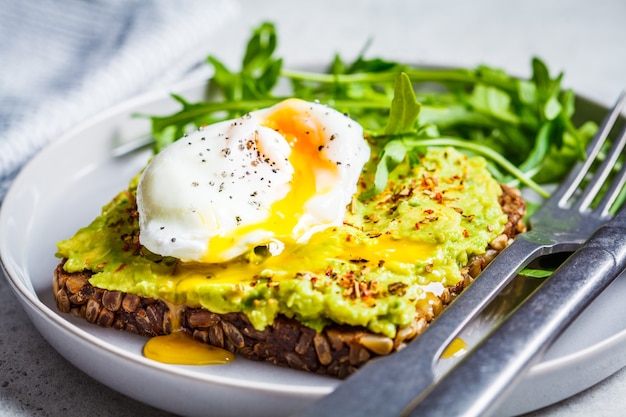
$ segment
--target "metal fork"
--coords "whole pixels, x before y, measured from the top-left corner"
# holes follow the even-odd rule
[[[602,123],[597,134],[588,147],[586,160],[576,165],[559,188],[529,220],[532,229],[521,235],[488,266],[477,278],[429,327],[424,333],[402,350],[389,356],[372,361],[343,382],[331,393],[303,411],[299,416],[381,416],[419,415],[416,405],[429,400],[427,394],[435,389],[438,381],[446,382],[436,371],[438,361],[444,351],[467,324],[480,314],[523,268],[540,256],[563,252],[572,252],[581,246],[601,226],[611,218],[609,210],[626,181],[626,162],[596,207],[590,207],[615,165],[626,143],[626,129],[616,139],[606,156],[583,190],[581,186],[619,117],[626,97],[626,93],[622,93],[614,106]],[[451,406],[457,402],[456,394],[442,386],[437,390],[440,396],[432,395],[433,402],[444,406],[442,415],[461,415],[461,403],[455,413]],[[474,409],[479,415],[488,409],[504,388],[499,392],[488,390],[490,397],[482,402],[483,407]],[[472,381],[472,374],[464,373],[463,378],[471,378],[461,390],[480,385],[479,381]],[[456,367],[460,367],[474,355],[470,352]],[[506,381],[500,381],[506,388]],[[511,380],[516,376],[512,371]]]

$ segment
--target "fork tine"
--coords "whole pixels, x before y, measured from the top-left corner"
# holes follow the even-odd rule
[[[597,133],[586,149],[586,158],[584,162],[579,163],[577,167],[570,172],[566,179],[555,192],[550,200],[556,202],[558,206],[563,206],[571,197],[585,177],[608,137],[620,114],[626,98],[626,90],[621,93],[613,107],[604,119]]]
[[[614,167],[621,154],[623,149],[626,144],[626,131],[622,131],[617,139],[613,143],[603,162],[595,172],[593,177],[576,203],[572,207],[582,211],[587,209],[592,203],[595,198]]]
[[[622,162],[622,166],[619,172],[613,180],[609,188],[603,196],[596,209],[599,213],[601,217],[605,217],[609,215],[610,210],[615,202],[626,182],[626,160]],[[626,126],[621,132],[619,141],[621,142],[623,147],[626,142]]]

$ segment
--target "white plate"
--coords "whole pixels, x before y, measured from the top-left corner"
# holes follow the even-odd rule
[[[69,237],[79,228],[87,224],[99,213],[101,206],[126,186],[128,181],[147,161],[151,151],[138,151],[116,159],[111,153],[121,139],[131,139],[149,133],[149,121],[131,117],[133,113],[166,114],[178,108],[165,91],[141,97],[114,108],[69,132],[44,150],[25,167],[15,180],[4,201],[0,215],[0,258],[9,281],[32,322],[55,349],[84,372],[119,392],[158,408],[182,415],[194,416],[289,415],[331,391],[340,382],[332,378],[313,375],[238,358],[230,365],[199,367],[164,365],[144,358],[141,353],[145,338],[89,324],[85,321],[57,312],[52,295],[52,272],[58,261],[54,256],[57,241]],[[626,305],[619,294],[626,294],[626,280],[618,279],[553,346],[543,361],[534,366],[510,397],[498,414],[511,415],[530,411],[566,398],[602,380],[626,365]],[[176,89],[192,100],[201,98],[204,85],[194,82]],[[585,106],[596,115],[602,109],[587,102]]]

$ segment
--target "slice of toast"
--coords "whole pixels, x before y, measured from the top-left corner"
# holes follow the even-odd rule
[[[163,301],[117,291],[110,291],[92,286],[89,282],[91,271],[68,273],[63,269],[64,259],[54,271],[53,290],[57,305],[60,311],[84,318],[91,323],[148,336],[168,334],[178,330],[188,332],[197,340],[231,351],[249,359],[264,361],[300,370],[344,378],[374,357],[390,354],[400,349],[423,332],[428,325],[485,267],[519,233],[526,230],[522,218],[525,213],[525,204],[518,190],[502,185],[503,192],[499,198],[500,205],[508,218],[503,233],[491,242],[484,253],[472,256],[461,270],[463,279],[454,286],[445,288],[441,296],[429,298],[429,302],[418,308],[414,320],[408,325],[398,329],[395,338],[373,333],[365,328],[341,325],[328,325],[320,333],[293,319],[280,315],[262,331],[255,329],[244,313],[217,314],[202,308],[191,308],[184,306],[171,306]]]

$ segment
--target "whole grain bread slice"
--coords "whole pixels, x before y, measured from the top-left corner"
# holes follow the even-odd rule
[[[456,286],[446,288],[440,296],[429,300],[428,308],[419,308],[412,323],[398,330],[394,339],[370,331],[359,327],[336,325],[327,326],[322,332],[317,332],[293,319],[278,315],[273,324],[260,331],[255,329],[244,313],[217,314],[201,308],[173,307],[160,300],[117,291],[110,291],[92,286],[89,282],[91,271],[68,273],[63,269],[64,259],[54,271],[53,290],[58,308],[61,312],[73,314],[97,325],[135,333],[149,337],[168,334],[174,331],[184,331],[192,334],[195,339],[233,352],[248,359],[270,362],[277,365],[310,372],[345,378],[368,361],[378,356],[387,355],[399,350],[422,333],[433,319],[481,272],[492,259],[512,241],[517,234],[527,230],[522,219],[525,213],[525,203],[517,189],[502,186],[503,192],[498,201],[509,218],[503,233],[491,242],[483,254],[473,256],[461,271],[463,278]]]

